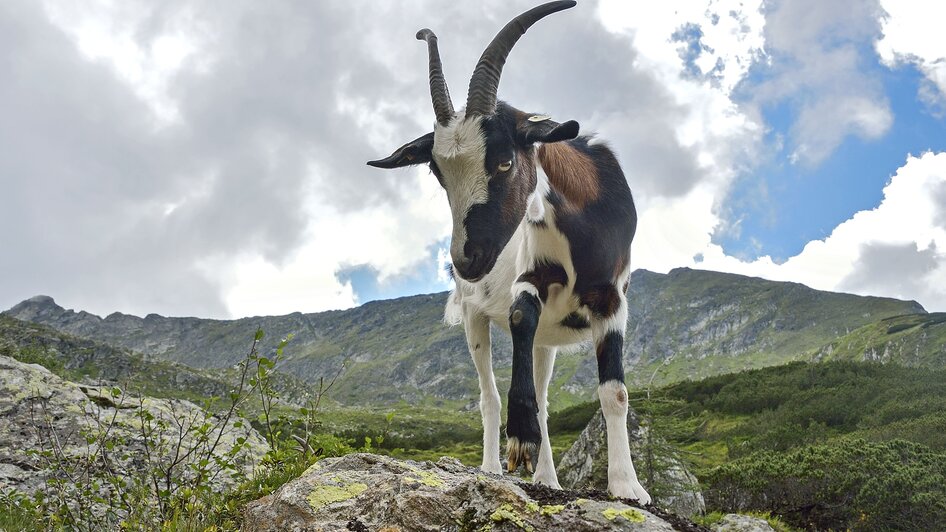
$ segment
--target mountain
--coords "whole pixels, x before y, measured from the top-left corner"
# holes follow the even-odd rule
[[[876,361],[886,363],[895,363],[908,366],[938,369],[946,367],[946,313],[932,313],[897,316],[871,323],[855,330],[816,350],[812,356],[814,361],[833,360]]]
[[[207,372],[169,361],[151,360],[126,348],[119,348],[96,341],[63,333],[43,325],[25,322],[0,313],[0,355],[14,358],[22,362],[40,364],[60,377],[89,385],[117,384],[143,393],[164,397],[186,398],[199,401],[208,397],[222,397],[227,395],[234,386],[225,379],[209,375]]]
[[[32,297],[5,312],[13,318],[46,325],[58,331],[139,352],[150,359],[170,361],[206,369],[229,368],[241,360],[258,326],[267,333],[260,350],[270,353],[280,338],[293,335],[278,369],[308,383],[339,376],[331,397],[345,404],[386,404],[399,403],[475,408],[478,397],[477,381],[461,329],[445,327],[441,321],[446,292],[373,302],[349,310],[225,320],[169,318],[150,313],[144,318],[118,313],[104,317],[63,309],[47,296]],[[917,302],[817,291],[801,285],[708,271],[677,269],[663,275],[639,269],[632,275],[625,363],[630,384],[664,383],[778,364],[803,357],[860,328],[886,318],[904,315],[927,315]],[[592,397],[597,378],[595,360],[581,347],[560,354],[551,391],[554,409]],[[509,335],[493,328],[494,362],[500,387],[508,386],[511,358]]]

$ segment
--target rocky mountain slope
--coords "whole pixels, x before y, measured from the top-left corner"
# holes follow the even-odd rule
[[[461,329],[445,327],[441,322],[445,293],[373,302],[345,311],[221,320],[164,317],[152,314],[143,318],[117,313],[102,318],[83,311],[66,310],[44,295],[27,300],[5,312],[13,318],[46,325],[60,331],[136,351],[154,360],[172,361],[199,368],[228,368],[240,360],[257,326],[267,331],[264,352],[289,333],[294,335],[279,370],[308,383],[340,374],[333,398],[347,404],[407,403],[452,406],[474,406],[478,388]],[[802,357],[866,325],[894,316],[926,314],[917,302],[816,291],[799,284],[774,282],[730,274],[677,268],[666,275],[640,270],[633,273],[629,296],[631,302],[625,360],[629,384],[663,383],[776,364]],[[592,397],[597,374],[594,359],[580,348],[559,356],[551,393],[554,409]],[[494,329],[494,363],[501,387],[507,384],[511,363],[509,335]]]
[[[234,386],[219,375],[211,376],[208,372],[173,362],[149,359],[126,348],[115,347],[93,340],[81,338],[57,331],[47,326],[26,322],[4,315],[0,315],[0,354],[25,362],[39,364],[60,376],[87,385],[120,385],[142,393],[167,397],[199,399],[226,396]]]

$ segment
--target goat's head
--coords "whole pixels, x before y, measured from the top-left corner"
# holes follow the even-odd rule
[[[497,90],[503,66],[512,47],[531,25],[545,16],[575,6],[575,1],[557,1],[541,5],[516,17],[499,32],[483,53],[470,80],[466,109],[455,113],[442,71],[436,37],[428,28],[417,32],[417,39],[427,41],[429,57],[429,83],[436,119],[433,131],[400,147],[389,157],[367,163],[378,168],[394,168],[426,163],[446,191],[453,218],[451,254],[455,272],[464,279],[475,282],[491,271],[500,253],[509,241],[524,216],[528,198],[535,188],[536,176],[533,145],[538,142],[550,143],[575,138],[578,134],[578,122],[556,123],[543,116],[531,116],[497,101]]]

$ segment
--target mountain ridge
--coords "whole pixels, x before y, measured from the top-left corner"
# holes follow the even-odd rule
[[[223,320],[187,317],[171,318],[149,313],[144,318],[116,312],[103,318],[86,312],[63,309],[50,296],[36,296],[16,305],[3,314],[48,326],[63,332],[131,349],[149,357],[206,369],[226,368],[238,362],[258,326],[267,332],[260,352],[271,350],[282,336],[294,335],[279,369],[310,383],[339,374],[335,398],[346,404],[365,404],[374,401],[474,408],[478,389],[461,327],[445,327],[441,319],[447,292],[368,302],[352,309]],[[677,268],[665,275],[638,269],[632,276],[625,360],[630,385],[646,386],[783,363],[802,358],[859,328],[887,317],[928,314],[914,301],[818,291],[797,283],[785,283],[725,273]],[[552,396],[566,406],[592,396],[596,380],[594,357],[584,355],[587,345],[560,353],[552,388]],[[494,365],[501,388],[508,386],[511,359],[509,334],[493,328]]]

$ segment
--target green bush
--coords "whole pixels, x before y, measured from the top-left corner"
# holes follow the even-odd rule
[[[791,525],[806,528],[844,530],[942,530],[946,513],[946,456],[921,445],[900,440],[873,442],[857,438],[844,438],[827,444],[807,446],[784,453],[764,451],[733,461],[714,470],[704,479],[708,487],[704,493],[709,507],[727,512],[768,511],[779,515]]]

